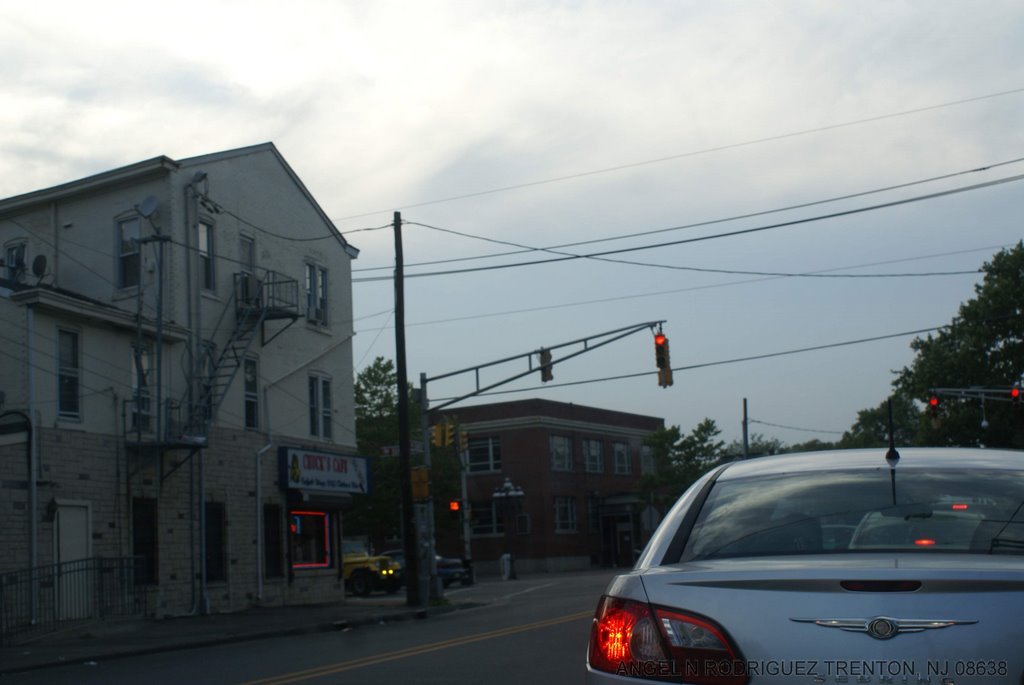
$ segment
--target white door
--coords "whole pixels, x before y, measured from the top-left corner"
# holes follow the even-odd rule
[[[58,615],[63,621],[90,617],[94,599],[92,595],[94,573],[85,560],[90,556],[90,512],[88,504],[66,503],[58,503],[55,519],[55,548],[58,565],[57,591]]]

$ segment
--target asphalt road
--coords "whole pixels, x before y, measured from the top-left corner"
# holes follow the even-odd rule
[[[3,684],[107,684],[111,683],[272,685],[358,682],[486,685],[560,683],[582,683],[586,648],[593,610],[601,593],[613,573],[605,572],[541,575],[503,583],[495,582],[447,590],[448,597],[486,603],[481,606],[422,619],[369,626],[351,630],[263,640],[35,671],[3,677]]]

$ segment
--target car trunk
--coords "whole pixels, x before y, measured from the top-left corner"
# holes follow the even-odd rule
[[[710,560],[648,570],[641,578],[650,603],[712,619],[722,627],[751,671],[751,684],[773,682],[845,682],[893,683],[946,682],[1021,683],[1024,655],[1019,642],[1021,614],[1024,610],[1024,557],[941,554],[847,554]],[[905,627],[887,639],[814,623],[836,619],[861,619],[863,624],[880,617],[898,620],[961,621],[965,623],[910,632]],[[884,633],[887,624],[875,626]]]

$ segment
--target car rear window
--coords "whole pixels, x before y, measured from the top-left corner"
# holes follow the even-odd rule
[[[752,556],[893,551],[1024,554],[1024,471],[896,469],[895,496],[888,468],[874,470],[826,471],[720,480],[711,488],[689,534],[680,560]]]

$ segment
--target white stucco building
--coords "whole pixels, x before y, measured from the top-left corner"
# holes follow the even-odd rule
[[[344,596],[338,561],[342,512],[351,492],[365,486],[363,478],[337,478],[338,473],[365,474],[365,462],[355,455],[353,388],[351,263],[356,254],[272,143],[179,160],[158,157],[0,202],[0,451],[0,574],[83,558],[136,556],[134,584],[144,587],[146,611],[156,616],[239,609],[254,603],[312,602]]]

